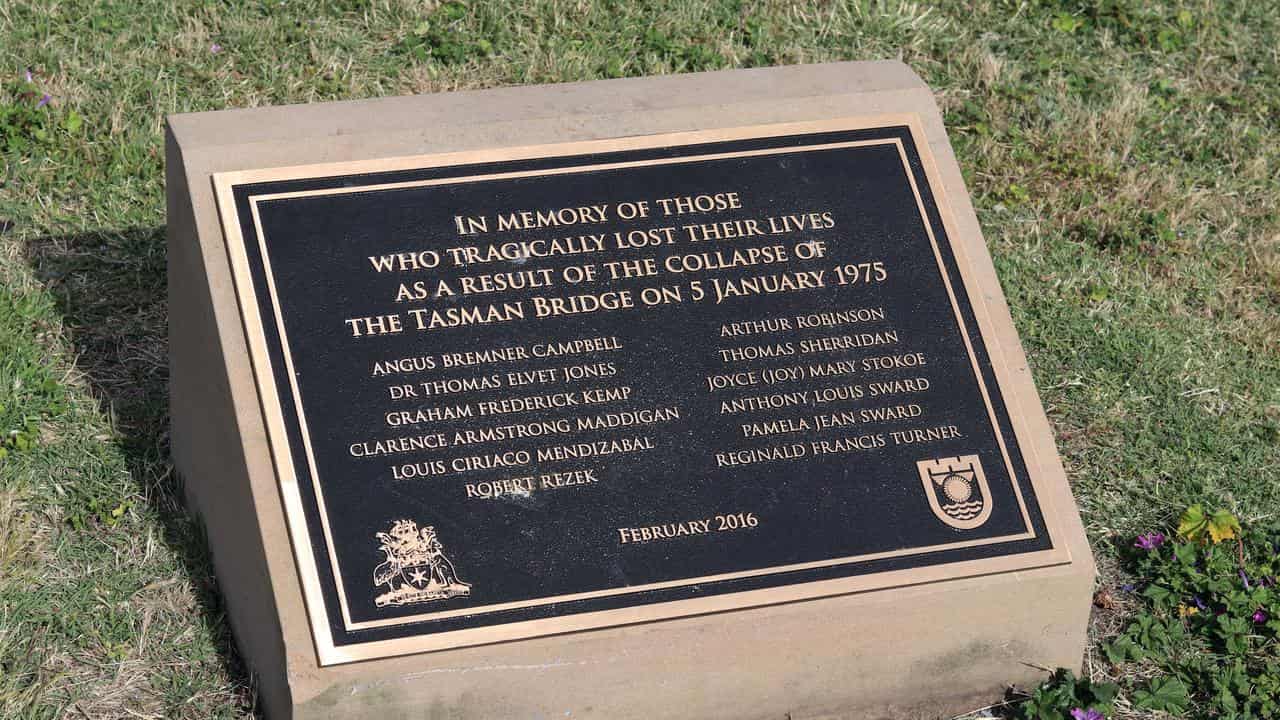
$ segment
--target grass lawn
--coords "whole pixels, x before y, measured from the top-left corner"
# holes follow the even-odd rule
[[[1192,502],[1231,511],[1249,528],[1274,520],[1280,503],[1280,11],[1274,0],[1150,3],[1128,0],[942,3],[568,0],[452,3],[351,0],[201,3],[153,0],[0,1],[0,454],[0,718],[237,718],[255,711],[254,693],[232,647],[200,530],[185,513],[167,455],[163,116],[175,112],[764,65],[900,57],[936,90],[1103,572],[1087,675],[1122,686],[1114,717],[1155,717],[1139,696],[1155,671],[1151,660],[1112,662],[1103,645],[1147,610],[1142,597],[1123,590],[1135,571],[1125,551],[1139,531],[1167,527]],[[1224,717],[1219,700],[1199,695],[1174,716]],[[1249,649],[1254,658],[1276,658],[1274,632]],[[1191,644],[1176,652],[1200,652],[1212,662],[1214,649]]]

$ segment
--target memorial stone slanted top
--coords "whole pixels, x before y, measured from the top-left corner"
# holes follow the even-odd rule
[[[273,716],[383,718],[429,706],[451,717],[767,717],[880,713],[896,717],[956,710],[1009,682],[1035,680],[1035,666],[1079,666],[1094,566],[1044,416],[934,102],[918,78],[900,63],[849,63],[201,114],[170,117],[169,166],[173,447],[194,508],[204,517],[237,639]]]

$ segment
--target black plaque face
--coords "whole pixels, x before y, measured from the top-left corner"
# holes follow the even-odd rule
[[[765,128],[327,168],[242,173],[217,177],[232,262],[303,584],[322,664],[735,608],[1064,561],[1049,532],[951,239],[912,123],[905,120],[871,127]]]

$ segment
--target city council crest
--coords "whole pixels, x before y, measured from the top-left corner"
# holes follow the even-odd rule
[[[376,607],[394,606],[440,600],[469,595],[471,585],[460,580],[452,563],[444,554],[444,549],[433,526],[420,527],[412,520],[402,519],[395,522],[389,532],[377,532],[376,537],[381,543],[379,548],[385,555],[385,560],[375,568],[373,579],[375,586],[386,586],[388,590],[375,598]]]
[[[973,454],[954,457],[922,460],[917,462],[917,469],[931,508],[938,519],[950,526],[959,529],[974,529],[985,523],[990,517],[992,510],[991,492],[978,455]]]

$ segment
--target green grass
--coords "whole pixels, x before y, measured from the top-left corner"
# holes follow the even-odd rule
[[[762,65],[901,57],[935,87],[1062,453],[1109,591],[1129,580],[1117,550],[1143,529],[1165,526],[1193,501],[1228,508],[1249,524],[1272,519],[1280,506],[1280,26],[1279,10],[1272,1],[1144,3],[1128,0],[943,3],[865,2],[632,2],[596,0],[453,4],[348,0],[202,4],[141,0],[0,3],[0,434],[0,718],[237,717],[254,711],[253,693],[231,647],[199,529],[185,514],[167,456],[162,117],[173,112]],[[1120,682],[1117,717],[1148,717],[1132,703],[1144,667],[1110,664],[1099,648],[1128,625],[1135,602],[1098,610],[1086,669],[1094,680]],[[1186,715],[1209,716],[1211,707],[1197,700]]]

